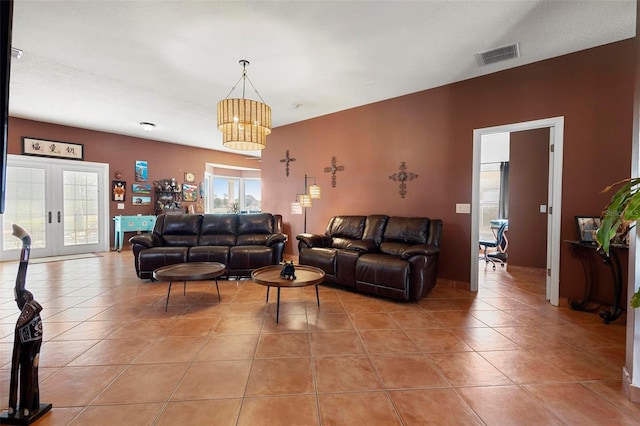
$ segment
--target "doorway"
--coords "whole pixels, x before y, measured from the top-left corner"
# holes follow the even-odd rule
[[[31,258],[107,251],[109,246],[108,240],[109,220],[108,204],[109,188],[106,179],[108,172],[108,164],[8,155],[6,193],[6,209],[2,217],[2,248],[0,256],[3,260],[17,260],[23,243],[12,235],[12,225],[16,223],[25,229],[31,236]]]
[[[564,123],[564,116],[552,118],[479,129],[474,129],[473,156],[472,196],[472,213],[471,221],[472,225],[471,234],[471,256],[470,287],[471,291],[478,291],[478,249],[480,223],[479,219],[480,199],[480,183],[481,145],[483,136],[499,133],[514,132],[545,128],[549,128],[549,155],[548,202],[546,260],[546,298],[552,304],[557,306],[559,302],[559,259],[560,237],[561,199],[562,169],[562,158]]]

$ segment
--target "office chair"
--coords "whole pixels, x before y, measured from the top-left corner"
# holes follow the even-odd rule
[[[494,271],[496,268],[495,263],[499,262],[503,268],[507,260],[506,253],[501,252],[493,253],[487,253],[488,248],[498,248],[504,247],[504,233],[508,225],[508,221],[504,220],[506,221],[502,221],[497,231],[495,240],[480,240],[479,243],[480,246],[483,250],[483,256],[480,257],[480,259],[485,261],[485,266],[491,263]]]

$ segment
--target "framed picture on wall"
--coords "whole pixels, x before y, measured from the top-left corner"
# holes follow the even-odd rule
[[[182,186],[182,193],[183,201],[190,202],[197,201],[198,191],[198,187],[197,185],[189,184],[184,183]]]
[[[132,193],[137,194],[150,194],[151,192],[151,184],[141,184],[135,183],[137,184],[132,184]]]
[[[148,179],[148,168],[147,161],[141,161],[139,160],[135,162],[135,181],[140,182],[146,182]]]
[[[138,206],[146,206],[151,204],[151,197],[138,195],[137,194],[133,196],[132,197],[132,204]]]
[[[112,182],[112,200],[115,201],[125,201],[126,191],[126,181],[115,180],[113,181]]]
[[[22,137],[22,155],[30,155],[65,159],[80,160],[84,160],[84,147],[82,144],[39,139],[27,137]]]
[[[585,243],[597,245],[596,236],[597,231],[600,226],[600,217],[586,216],[575,216],[580,243]]]

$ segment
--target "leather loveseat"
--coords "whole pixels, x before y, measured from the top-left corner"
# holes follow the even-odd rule
[[[372,294],[404,301],[416,301],[422,298],[435,286],[442,228],[442,221],[437,219],[393,217],[381,215],[369,216],[337,216],[330,219],[324,235],[312,234],[301,234],[297,236],[299,252],[299,263],[320,268],[325,272],[325,283],[332,284],[365,293]]]
[[[136,271],[139,278],[152,278],[153,270],[166,265],[190,262],[219,262],[227,265],[227,276],[249,276],[254,269],[281,262],[286,237],[282,232],[282,216],[265,213],[257,214],[204,214],[158,215],[152,233],[136,235],[130,238]]]

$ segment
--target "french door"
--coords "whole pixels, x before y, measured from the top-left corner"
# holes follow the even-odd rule
[[[5,212],[2,216],[2,248],[0,256],[3,260],[13,260],[19,258],[22,242],[12,235],[12,224],[18,224],[31,235],[31,258],[103,251],[108,251],[109,244],[108,239],[109,222],[108,207],[109,186],[107,182],[108,164],[9,155],[7,165],[6,195]]]

